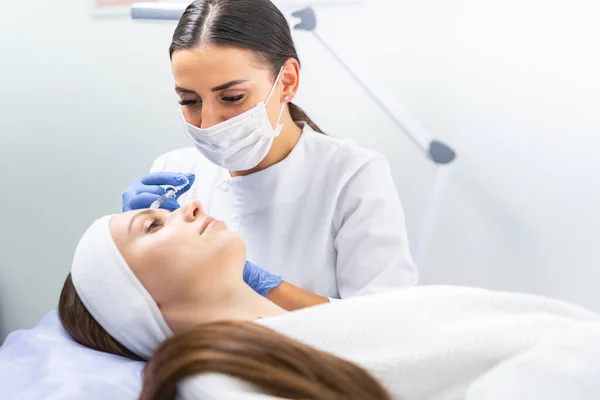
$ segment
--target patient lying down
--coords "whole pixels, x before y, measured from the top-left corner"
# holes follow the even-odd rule
[[[600,316],[577,307],[537,296],[510,294],[463,287],[419,287],[345,300],[288,313],[255,292],[241,280],[246,255],[244,241],[222,223],[205,216],[200,203],[193,201],[174,213],[161,210],[134,211],[98,219],[90,226],[78,244],[72,267],[61,294],[59,312],[63,326],[76,341],[88,347],[134,359],[148,360],[140,399],[173,399],[177,393],[183,400],[254,398],[358,399],[515,399],[522,389],[506,371],[531,370],[549,367],[536,362],[536,353],[554,343],[566,343],[584,332],[600,333]],[[557,378],[544,385],[536,381],[541,391],[552,386],[554,395],[561,391],[551,385],[568,382],[574,375],[552,370],[548,374]]]

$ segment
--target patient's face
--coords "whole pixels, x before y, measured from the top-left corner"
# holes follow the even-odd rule
[[[232,280],[241,280],[246,254],[244,241],[238,235],[228,230],[223,222],[217,221],[205,215],[199,201],[193,201],[174,212],[163,210],[138,210],[116,215],[110,220],[110,227],[113,238],[126,262],[158,304],[184,300],[200,290],[218,291],[225,288]]]

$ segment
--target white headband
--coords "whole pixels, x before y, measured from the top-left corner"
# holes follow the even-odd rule
[[[159,344],[172,334],[156,303],[126,263],[113,240],[109,227],[109,221],[112,216],[107,216],[97,220],[86,230],[77,247],[72,264],[71,273],[74,286],[84,305],[97,322],[118,342],[131,351],[144,359],[148,359]]]

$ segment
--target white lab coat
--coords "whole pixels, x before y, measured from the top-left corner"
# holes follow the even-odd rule
[[[282,276],[284,280],[312,293],[331,298],[342,298],[375,293],[388,289],[416,285],[417,272],[409,250],[404,215],[387,161],[381,154],[359,147],[353,141],[337,139],[316,132],[305,125],[299,142],[285,160],[264,170],[245,176],[232,178],[228,171],[213,164],[207,160],[194,148],[179,149],[160,156],[153,164],[151,171],[192,172],[197,176],[192,188],[179,199],[181,205],[193,199],[200,199],[206,213],[225,222],[228,228],[239,233],[246,241],[248,250],[247,259],[268,271]]]

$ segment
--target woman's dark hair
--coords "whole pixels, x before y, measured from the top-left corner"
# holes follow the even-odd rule
[[[239,378],[251,383],[270,395],[288,399],[339,400],[391,400],[391,396],[376,379],[363,369],[354,364],[327,353],[315,349],[258,324],[239,322],[217,322],[199,326],[189,331],[170,337],[158,347],[144,370],[143,389],[139,400],[175,400],[178,382],[203,373],[220,373]]]
[[[236,377],[255,385],[268,394],[290,399],[337,400],[391,400],[390,396],[380,383],[366,371],[352,363],[294,340],[256,323],[235,321],[237,322],[218,322],[201,325],[189,331],[172,336],[157,348],[144,370],[144,382],[140,400],[175,400],[178,385],[183,379],[205,373],[220,373]],[[87,310],[77,293],[70,275],[66,279],[59,301],[59,316],[64,329],[79,343],[89,348],[139,361],[144,361],[112,338]]]
[[[292,37],[289,26],[284,16],[271,0],[197,0],[189,5],[182,16],[174,33],[169,52],[171,57],[176,50],[188,49],[207,44],[232,47],[253,51],[260,62],[267,66],[270,70],[274,81],[280,69],[288,59],[293,58],[300,62]],[[315,131],[323,133],[321,129],[313,122],[301,108],[290,102],[288,106],[293,121],[304,121]]]

